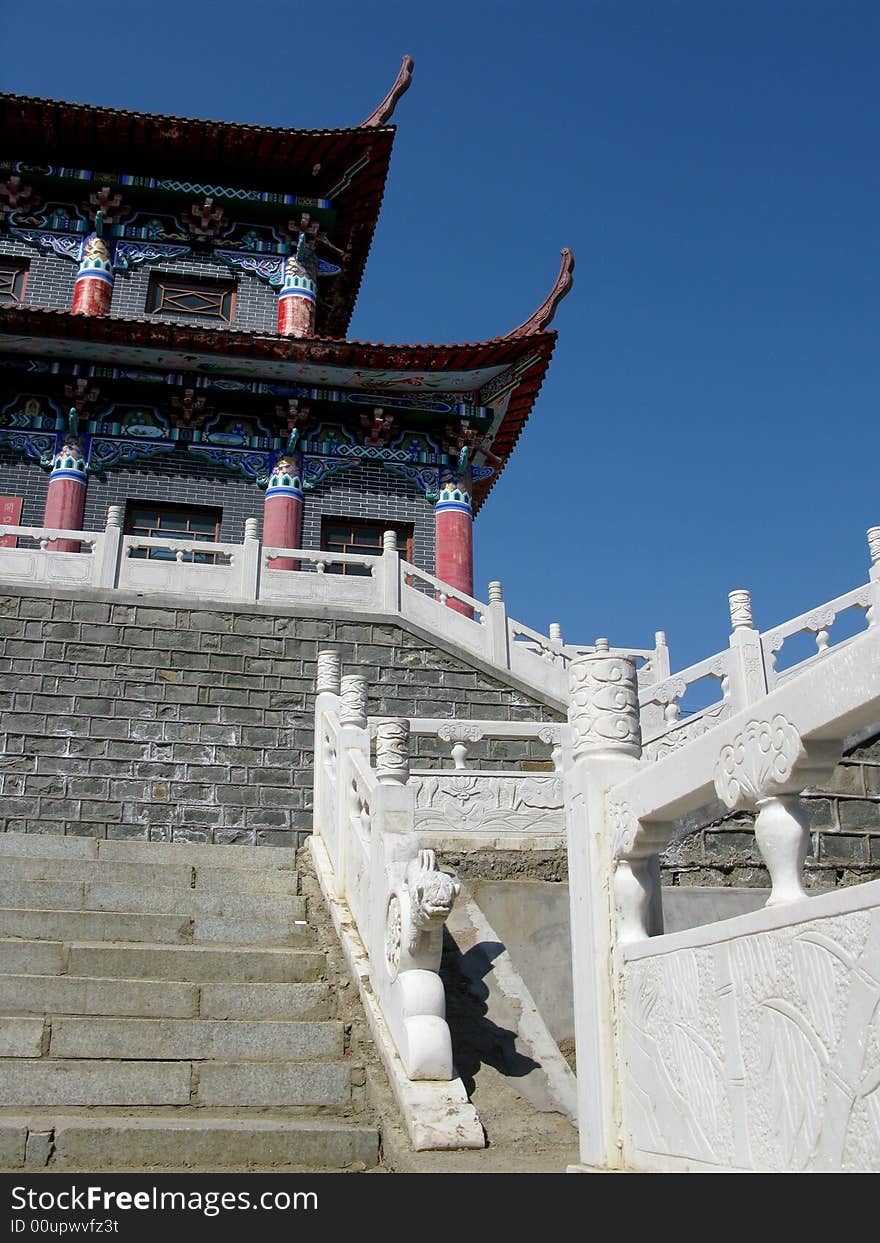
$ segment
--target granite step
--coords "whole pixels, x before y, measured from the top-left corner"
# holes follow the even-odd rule
[[[268,1062],[292,1062],[339,1058],[343,1056],[343,1028],[338,1020],[318,1021],[230,1020],[122,1017],[53,1017],[47,1056],[57,1058],[180,1061],[234,1060]]]
[[[269,869],[198,866],[182,863],[149,863],[130,861],[20,857],[6,854],[3,858],[2,871],[3,882],[39,882],[56,884],[91,883],[133,887],[147,891],[174,889],[199,893],[235,893],[267,896],[276,895],[296,895],[300,883],[296,869]]]
[[[311,982],[321,979],[325,966],[324,955],[320,951],[279,948],[257,948],[194,946],[181,947],[157,944],[96,944],[73,942],[67,948],[67,970],[70,974],[86,976],[182,980],[205,983],[213,982],[226,987],[240,987],[252,983],[292,985],[299,982]],[[224,983],[235,980],[235,985]]]
[[[193,943],[195,921],[191,916],[142,914],[72,910],[47,910],[28,908],[5,908],[0,905],[0,938],[12,938],[29,941],[145,942],[166,944],[170,946]]]
[[[260,1170],[298,1168],[313,1170],[376,1166],[379,1156],[379,1134],[375,1127],[329,1118],[268,1116],[260,1118],[196,1117],[191,1110],[186,1117],[85,1117],[73,1115],[38,1114],[0,1119],[0,1169],[42,1168],[71,1171],[137,1169],[193,1170],[221,1168]]]
[[[296,864],[295,850],[283,847],[264,847],[208,844],[196,842],[164,842],[136,840],[108,840],[85,836],[10,832],[0,834],[0,856],[98,860],[109,862],[160,864],[174,863],[187,865],[231,868],[238,870],[294,868]]]
[[[64,880],[50,881],[9,879],[0,868],[0,904],[5,907],[22,907],[41,910],[70,910],[119,911],[148,914],[176,914],[222,916],[239,919],[271,920],[280,918],[306,920],[306,900],[302,897],[288,894],[268,895],[250,893],[201,891],[187,887],[178,888],[107,882],[101,880],[87,881]]]
[[[40,1108],[123,1106],[252,1106],[269,1108],[300,1107],[342,1109],[351,1107],[351,1066],[341,1061],[227,1061],[78,1059],[41,1057],[37,1058],[0,1058],[0,1099],[6,1107]]]
[[[291,917],[264,919],[203,915],[69,909],[44,909],[0,906],[0,938],[18,938],[27,940],[164,943],[170,946],[195,944],[227,944],[264,947],[307,946],[314,942],[314,933],[305,921]]]

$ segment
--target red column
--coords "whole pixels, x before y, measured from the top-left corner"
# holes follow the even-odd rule
[[[462,476],[450,474],[446,477],[441,476],[441,492],[435,507],[435,576],[469,596],[473,596],[473,561],[472,516],[469,471]],[[473,611],[461,602],[450,599],[447,606],[471,618]]]
[[[44,515],[44,526],[57,529],[82,530],[86,491],[86,452],[80,437],[68,432],[60,440],[60,444],[55,453],[48,487]],[[72,540],[55,540],[48,544],[49,551],[80,552],[80,543]]]
[[[285,262],[282,286],[279,293],[277,327],[279,335],[301,338],[308,338],[314,335],[317,281],[317,258],[301,234],[296,254],[290,256]]]
[[[113,288],[114,276],[108,248],[102,238],[96,233],[92,233],[85,240],[74,290],[72,305],[72,312],[90,316],[105,316],[109,314]]]
[[[265,497],[263,527],[263,547],[299,548],[301,539],[303,502],[302,483],[302,458],[299,452],[286,453],[275,463],[270,476]],[[269,568],[283,570],[298,570],[301,564],[293,558],[279,557],[270,561]]]

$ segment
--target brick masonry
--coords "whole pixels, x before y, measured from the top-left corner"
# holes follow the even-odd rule
[[[371,714],[515,720],[556,720],[558,715],[456,658],[393,625],[304,618],[244,607],[180,608],[94,598],[67,598],[8,588],[0,600],[0,830],[271,845],[299,845],[311,830],[313,693],[318,649],[332,646],[341,652],[345,669],[361,671],[369,680]],[[485,744],[484,760],[546,759],[545,748],[498,742]],[[418,738],[412,750],[422,760],[448,752],[448,744]]]
[[[109,505],[135,500],[213,507],[222,509],[221,541],[241,542],[247,517],[263,518],[264,494],[254,482],[195,460],[183,450],[164,455],[157,464],[143,463],[132,469],[117,468],[89,476],[84,517],[85,530],[103,530]],[[321,516],[411,523],[414,530],[414,563],[429,573],[434,569],[434,507],[406,481],[383,470],[377,463],[367,462],[332,476],[304,496],[303,547],[320,548]],[[0,493],[24,497],[22,525],[40,526],[43,521],[48,475],[36,462],[25,460],[0,447]]]
[[[189,256],[172,262],[140,267],[116,274],[110,310],[110,315],[141,319],[148,314],[146,309],[150,278],[153,273],[222,281],[235,287],[235,307],[232,328],[275,334],[277,327],[277,296],[274,290],[258,278],[207,258]],[[70,309],[78,266],[75,262],[10,237],[0,238],[0,254],[13,255],[28,260],[28,271],[23,301],[28,305],[43,308]],[[205,318],[163,314],[162,319],[204,327]]]
[[[810,813],[811,851],[806,862],[804,882],[808,890],[824,890],[880,878],[880,734],[850,750],[841,761],[826,788],[813,790],[804,798]],[[753,835],[753,816],[738,813],[703,824],[685,824],[678,826],[670,846],[661,858],[662,881],[668,885],[769,886],[770,880]]]

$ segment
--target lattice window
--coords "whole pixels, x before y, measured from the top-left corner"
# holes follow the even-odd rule
[[[222,323],[232,323],[235,304],[235,289],[233,285],[216,282],[205,282],[157,274],[151,277],[146,310],[152,314],[201,319]]]
[[[124,534],[151,538],[215,543],[219,541],[222,513],[219,509],[200,509],[190,506],[156,504],[140,501],[128,501],[126,509]],[[170,549],[150,548],[133,551],[131,555],[141,559],[176,560],[176,553]],[[186,552],[183,557],[186,562],[200,564],[215,564],[222,554]]]
[[[412,562],[413,540],[413,525],[385,521],[373,522],[323,517],[321,531],[321,549],[352,555],[381,555],[383,533],[387,530],[394,530],[397,535],[398,549],[405,560]],[[354,565],[327,565],[326,573],[366,576],[369,572],[367,568]]]
[[[27,261],[11,260],[5,257],[0,257],[0,305],[18,305],[22,302],[26,283],[28,268]]]

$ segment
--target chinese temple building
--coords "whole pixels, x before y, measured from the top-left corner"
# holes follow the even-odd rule
[[[261,519],[264,543],[286,549],[326,548],[343,553],[380,551],[383,530],[394,529],[406,560],[473,595],[472,521],[502,471],[536,399],[553,350],[552,313],[571,285],[573,261],[567,250],[550,296],[530,318],[504,336],[464,345],[386,344],[345,339],[380,209],[394,138],[393,111],[411,81],[412,59],[407,57],[389,95],[363,123],[350,129],[308,131],[184,119],[8,95],[0,96],[3,143],[0,184],[0,488],[4,523],[88,531],[103,528],[109,504],[123,507],[125,533],[200,541],[240,540],[246,519]],[[277,558],[274,568],[293,568],[294,559]]]

